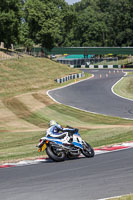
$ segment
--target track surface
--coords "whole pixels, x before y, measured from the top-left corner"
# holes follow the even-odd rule
[[[124,99],[121,98],[112,93],[111,89],[114,84],[124,76],[124,73],[120,70],[118,73],[116,69],[114,74],[114,70],[109,70],[105,69],[107,70],[83,70],[89,73],[93,73],[95,77],[76,84],[68,86],[68,87],[51,91],[49,93],[55,100],[66,105],[72,106],[75,107],[92,112],[93,112],[106,115],[115,116],[123,118],[126,118],[133,119],[133,101],[128,100]],[[102,77],[100,79],[100,73]],[[106,74],[108,74],[108,77],[106,77]],[[108,72],[110,71],[111,73]]]
[[[82,200],[94,200],[107,197],[125,194],[133,192],[133,161],[132,157],[133,153],[133,149],[119,151],[114,153],[109,153],[95,156],[94,158],[82,158],[75,160],[69,160],[64,162],[58,163],[53,162],[23,167],[17,167],[1,169],[0,172],[0,199],[3,200],[37,200],[35,199],[42,200],[42,199],[47,200],[52,199],[57,200],[61,199],[66,200]]]
[[[82,158],[75,160],[69,160],[59,163],[50,162],[36,165],[0,169],[0,200],[37,200],[59,199],[68,200],[94,200],[108,197],[121,195],[129,193],[133,193],[133,161],[132,157],[133,153],[133,147],[132,149],[124,150],[116,152],[98,155],[93,158]],[[95,112],[117,116],[133,118],[132,113],[127,111],[132,109],[133,102],[122,99],[113,94],[110,89],[115,82],[123,76],[123,73],[109,75],[111,78],[104,77],[106,72],[102,69],[102,78],[98,79],[101,72],[93,70],[92,72],[97,74],[94,79],[88,80],[60,90],[56,90],[56,98],[66,104],[70,103],[69,105],[75,106]],[[99,109],[101,105],[103,109]]]

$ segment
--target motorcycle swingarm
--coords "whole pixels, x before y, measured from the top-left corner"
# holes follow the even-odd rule
[[[65,147],[62,145],[54,144],[50,144],[51,146],[57,148],[56,152],[57,151],[60,151],[58,152],[63,151],[70,151],[70,148],[66,147]]]

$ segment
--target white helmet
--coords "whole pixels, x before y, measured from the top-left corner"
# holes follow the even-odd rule
[[[54,126],[58,124],[53,120],[52,119],[49,123],[50,128],[52,126]]]

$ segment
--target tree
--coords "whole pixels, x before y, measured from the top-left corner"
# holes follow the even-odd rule
[[[26,47],[31,47],[35,44],[45,47],[49,50],[56,46],[133,46],[133,5],[132,0],[83,0],[73,5],[69,5],[63,0],[0,0],[0,41],[3,41],[8,48],[12,43],[20,42]]]
[[[2,41],[4,42],[6,47],[8,48],[11,46],[12,42],[13,44],[18,42],[19,38],[19,30],[21,19],[21,1],[19,0],[1,0],[0,3],[0,41]]]
[[[132,46],[133,44],[133,6],[132,0],[98,0],[81,0],[81,1],[77,3],[74,5],[75,9],[78,14],[78,19],[76,24],[73,28],[74,36],[73,40],[80,41],[80,46]]]
[[[107,25],[110,33],[109,35],[110,45],[113,46],[128,46],[133,44],[133,38],[132,40],[133,32],[131,25],[132,23],[132,18],[131,5],[129,1],[130,0],[118,0],[117,2],[113,0],[110,0],[110,4],[108,8],[107,9],[108,17]]]
[[[59,38],[60,40],[61,32],[60,28],[61,20],[59,9],[52,1],[42,0],[27,0],[25,4],[25,9],[24,7],[25,15],[25,23],[27,23],[29,28],[29,33],[30,37],[34,42],[38,44],[38,43],[41,44],[42,47],[47,47],[45,48],[50,49],[56,45],[56,42]]]
[[[74,28],[77,23],[77,14],[74,9],[74,8],[67,5],[64,10],[63,10],[61,14],[62,18],[62,43],[59,45],[68,46],[75,46],[74,37]]]
[[[28,24],[26,22],[24,23],[25,22],[21,23],[20,34],[20,44],[22,45],[28,50],[33,48],[35,44],[34,43],[34,42],[30,37]]]
[[[105,25],[104,12],[103,14],[97,5],[96,2],[92,1],[89,1],[89,6],[87,7],[84,5],[88,5],[88,1],[83,1],[83,5],[84,6],[80,6],[84,8],[83,10],[79,10],[79,8],[78,4],[74,6],[76,6],[76,11],[78,5],[78,15],[77,22],[74,29],[75,35],[75,39],[76,41],[80,41],[80,46],[106,46],[107,41],[106,40],[107,32],[108,32],[106,24]],[[82,4],[82,0],[80,3],[80,5]]]

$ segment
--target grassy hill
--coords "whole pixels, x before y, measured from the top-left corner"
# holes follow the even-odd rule
[[[132,140],[133,128],[133,122],[130,120],[125,120],[118,118],[102,116],[103,115],[96,115],[77,110],[54,102],[46,95],[46,91],[52,88],[61,86],[53,80],[55,79],[73,73],[79,72],[79,69],[72,69],[65,65],[60,64],[45,58],[23,57],[23,58],[5,61],[1,61],[0,66],[0,162],[4,162],[13,160],[38,156],[43,155],[38,153],[36,147],[35,147],[39,139],[43,136],[48,125],[49,120],[53,119],[60,123],[64,126],[68,125],[79,128],[81,134],[84,139],[94,146],[98,146],[131,140]]]

